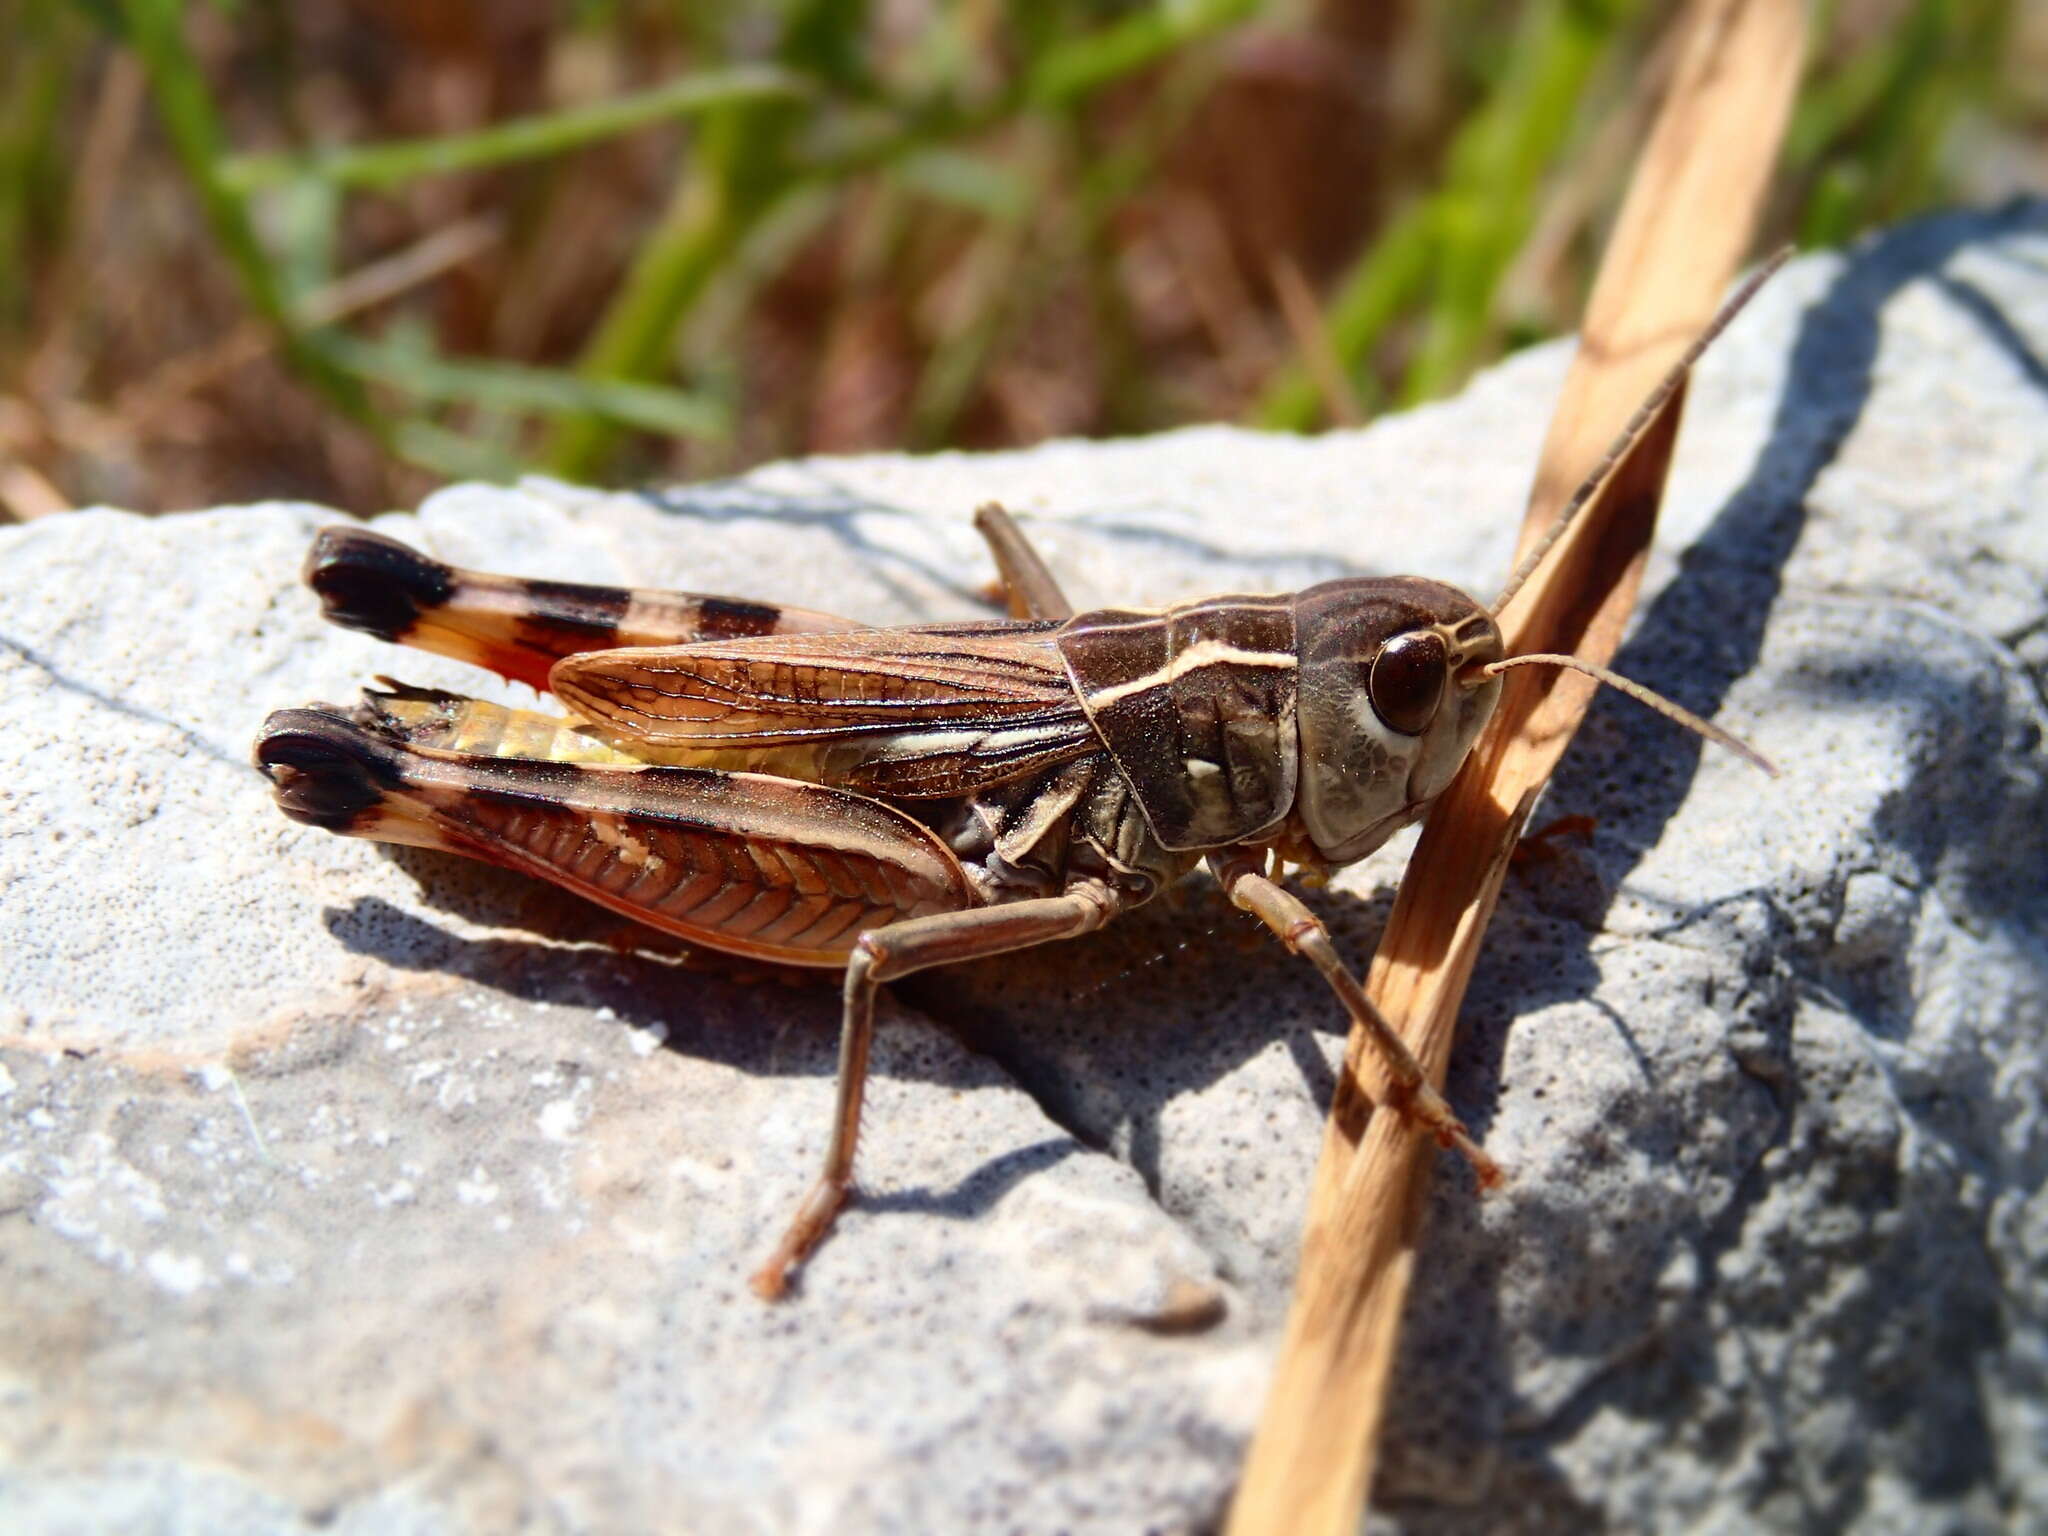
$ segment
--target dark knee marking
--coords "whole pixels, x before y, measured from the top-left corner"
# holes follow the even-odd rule
[[[888,952],[872,932],[864,932],[856,940],[846,962],[846,975],[849,986],[869,983],[872,975],[887,962]]]
[[[1280,936],[1291,952],[1299,954],[1321,941],[1327,941],[1327,936],[1321,924],[1311,916],[1295,920]]]

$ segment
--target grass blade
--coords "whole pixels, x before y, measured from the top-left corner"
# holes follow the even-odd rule
[[[1047,50],[1033,66],[1022,93],[1024,101],[1035,108],[1048,108],[1070,103],[1147,66],[1192,41],[1246,19],[1258,9],[1257,0],[1198,0],[1189,4],[1159,4],[1075,40]]]
[[[274,264],[259,241],[242,197],[218,178],[217,170],[224,158],[226,137],[207,85],[182,33],[185,8],[178,0],[121,0],[119,15],[125,37],[147,74],[166,133],[199,199],[201,209],[216,242],[235,273],[251,308],[278,333],[284,353],[300,374],[346,415],[382,435],[384,428],[359,385],[321,356],[294,322],[286,293]]]
[[[735,104],[800,98],[812,89],[802,77],[771,65],[744,65],[686,75],[658,87],[560,111],[511,120],[471,132],[299,153],[243,156],[226,161],[219,172],[223,185],[242,194],[302,179],[313,179],[337,186],[386,190],[412,181],[568,153],[653,124],[690,117]]]
[[[343,371],[421,400],[465,403],[491,410],[543,416],[589,415],[629,428],[678,437],[724,437],[730,430],[730,413],[721,401],[663,386],[623,381],[588,379],[559,370],[502,363],[446,358],[419,346],[328,333],[315,338],[315,344]]]

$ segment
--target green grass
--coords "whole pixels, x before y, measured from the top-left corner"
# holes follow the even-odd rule
[[[1273,0],[1055,0],[1013,9],[954,0],[907,8],[912,34],[884,34],[880,8],[850,0],[710,4],[663,17],[615,0],[564,8],[546,56],[624,58],[637,28],[691,67],[544,111],[497,114],[468,131],[330,140],[298,119],[308,61],[287,47],[249,49],[274,72],[260,89],[222,44],[290,25],[232,5],[110,0],[89,8],[18,0],[0,86],[0,269],[22,278],[0,291],[0,347],[35,353],[37,278],[64,251],[66,176],[107,50],[126,49],[144,70],[157,132],[246,314],[270,327],[287,370],[393,459],[445,473],[508,473],[528,464],[599,482],[633,474],[660,440],[693,444],[688,464],[712,467],[799,445],[810,401],[760,395],[749,338],[791,307],[798,273],[836,262],[815,339],[863,303],[905,332],[900,439],[929,449],[987,430],[992,390],[1053,314],[1082,315],[1094,431],[1132,430],[1184,420],[1195,400],[1276,429],[1320,427],[1330,408],[1293,352],[1257,252],[1263,235],[1226,201],[1212,207],[1243,271],[1221,290],[1239,310],[1204,323],[1246,341],[1235,356],[1208,357],[1180,331],[1165,341],[1138,279],[1164,188],[1186,197],[1188,145],[1214,92],[1264,55],[1325,46],[1306,7]],[[1456,0],[1389,23],[1386,83],[1428,82],[1394,117],[1371,186],[1346,183],[1352,161],[1286,167],[1323,197],[1374,207],[1345,259],[1316,269],[1324,342],[1367,407],[1435,398],[1534,329],[1568,326],[1620,178],[1567,223],[1534,300],[1509,282],[1600,129],[1631,104],[1669,13],[1636,0],[1532,0],[1505,9]],[[1815,62],[1789,136],[1775,234],[1833,244],[1954,195],[1958,126],[2037,136],[2044,102],[2008,78],[2009,0],[1905,0],[1877,26],[1851,36],[1831,9],[1816,17]],[[574,330],[521,357],[489,355],[490,335],[456,335],[418,307],[319,322],[305,300],[338,277],[359,232],[439,199],[502,207],[518,256],[540,270],[547,240],[604,239],[604,287],[577,289]],[[629,150],[669,166],[664,186],[628,229],[551,227],[576,185]],[[237,144],[257,121],[271,123],[264,146]]]

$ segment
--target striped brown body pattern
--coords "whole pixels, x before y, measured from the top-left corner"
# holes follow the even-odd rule
[[[1350,1012],[1368,1006],[1308,912],[1266,877],[1270,852],[1311,864],[1354,858],[1419,813],[1465,754],[1500,686],[1474,669],[1500,654],[1489,612],[1455,589],[1424,582],[1335,582],[1297,594],[1223,596],[1155,611],[1107,609],[1077,615],[1008,517],[986,508],[980,520],[1009,593],[1012,619],[875,629],[822,613],[733,598],[527,580],[465,571],[358,528],[323,531],[309,556],[306,577],[334,622],[470,662],[554,693],[568,714],[519,709],[395,683],[367,691],[357,706],[278,711],[265,725],[256,756],[287,816],[332,832],[452,851],[544,879],[682,940],[754,959],[844,970],[846,998],[838,1105],[822,1174],[755,1286],[774,1296],[848,1199],[876,989],[918,969],[1086,933],[1208,860],[1232,898],[1322,968]],[[1416,1115],[1484,1162],[1434,1090],[1397,1057]]]
[[[1057,645],[1089,720],[1138,794],[1161,844],[1175,850],[1212,849],[1246,841],[1277,827],[1292,808],[1297,775],[1293,598],[1232,595],[1151,613],[1110,609],[1081,615],[1062,628]]]
[[[1401,1111],[1471,1160],[1483,1184],[1500,1178],[1337,952],[1320,920],[1272,877],[1281,861],[1323,869],[1357,860],[1425,813],[1456,775],[1495,708],[1508,666],[1575,665],[1763,763],[1748,747],[1625,679],[1567,656],[1505,656],[1497,617],[1648,428],[1701,352],[1774,268],[1767,266],[1736,295],[1652,393],[1489,607],[1445,584],[1414,577],[1350,578],[1287,595],[1226,595],[1154,611],[1107,609],[1078,615],[1009,515],[990,505],[977,512],[1011,619],[875,629],[827,614],[734,598],[522,580],[461,570],[359,528],[326,529],[310,552],[305,575],[335,623],[460,658],[553,692],[572,713],[563,718],[392,684],[350,709],[321,706],[271,715],[255,751],[286,815],[328,831],[452,850],[547,879],[656,928],[738,955],[844,969],[838,1097],[822,1170],[753,1286],[775,1298],[849,1201],[877,990],[922,969],[1086,934],[1205,861],[1227,897],[1315,967],[1389,1074]]]

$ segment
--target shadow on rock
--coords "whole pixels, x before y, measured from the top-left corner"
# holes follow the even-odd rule
[[[951,1220],[969,1220],[985,1214],[1028,1177],[1054,1166],[1073,1155],[1078,1148],[1074,1139],[1050,1138],[1007,1152],[987,1162],[947,1191],[909,1190],[876,1193],[864,1191],[859,1198],[863,1211],[928,1214]]]
[[[799,474],[816,488],[809,494],[745,480],[676,489],[645,489],[636,494],[664,513],[711,524],[752,518],[826,530],[844,549],[848,558],[876,571],[904,570],[986,614],[1001,611],[981,589],[964,585],[939,564],[897,546],[871,538],[860,522],[867,515],[918,521],[929,515],[882,501],[811,463],[783,467],[784,478]],[[1285,591],[1367,571],[1341,554],[1318,550],[1260,552],[1233,549],[1183,528],[1139,520],[1125,511],[1092,511],[1084,506],[1062,506],[1057,522],[1063,533],[1083,533],[1129,549],[1134,569],[1162,555],[1186,564],[1234,565],[1259,572],[1266,590]],[[915,594],[899,588],[898,597],[916,607]]]
[[[901,984],[906,993],[1003,1066],[1067,1129],[1092,1144],[1116,1149],[1161,1195],[1165,1113],[1176,1101],[1227,1080],[1277,1041],[1287,1051],[1302,1094],[1320,1117],[1329,1108],[1348,1021],[1332,992],[1307,962],[1290,955],[1255,921],[1227,906],[1211,880],[1198,876],[1177,892],[1127,915],[1099,934],[1039,950],[934,972]],[[1482,1138],[1499,1080],[1507,1012],[1497,1009],[1461,1032],[1447,1088],[1454,1106]],[[1355,969],[1364,969],[1391,907],[1392,889],[1365,898],[1338,889],[1301,893]],[[1583,990],[1597,978],[1577,933],[1577,954],[1560,957],[1558,975]]]
[[[1869,399],[1880,338],[1879,315],[1901,288],[1937,274],[1958,253],[2011,234],[2048,229],[2048,204],[2024,202],[1996,216],[1960,214],[1902,227],[1851,252],[1828,291],[1802,317],[1776,419],[1750,476],[1680,561],[1677,576],[1639,615],[1633,633],[1614,659],[1614,667],[1711,720],[1737,681],[1755,669],[1790,557],[1806,522],[1806,498],[1860,418]],[[1704,745],[1696,736],[1673,730],[1633,733],[1625,764],[1611,752],[1569,751],[1554,778],[1545,806],[1557,814],[1589,813],[1602,818],[1603,842],[1620,847],[1626,865],[1609,885],[1610,898],[1642,856],[1655,847],[1690,792]],[[2019,333],[1981,292],[1982,305],[1965,305],[1994,338]],[[1588,739],[1596,739],[1608,710],[1632,706],[1602,697],[1589,715]]]
[[[2048,228],[2048,207],[2038,203],[1910,225],[1851,252],[1832,286],[1802,317],[1776,422],[1752,473],[1681,562],[1677,576],[1644,610],[1615,667],[1712,719],[1737,681],[1756,668],[1787,565],[1806,522],[1806,498],[1860,419],[1871,394],[1882,310],[1904,285],[1931,277],[2041,386],[2041,361],[1987,294],[1938,274],[1956,254],[2012,234]],[[1721,1381],[1722,1363],[1705,1344],[1722,1324],[1714,1298],[1722,1263],[1781,1180],[1815,1175],[1813,1146],[1766,1166],[1760,1145],[1726,1205],[1690,1234],[1698,1290],[1676,1315],[1652,1329],[1640,1351],[1611,1362],[1566,1403],[1508,1439],[1517,1487],[1554,1485],[1561,1475],[1550,1448],[1569,1444],[1595,1415],[1616,1413],[1652,1423],[1686,1422],[1704,1396],[1752,1391],[1755,1383]],[[1607,711],[1631,706],[1601,700],[1554,778],[1546,810],[1599,817],[1601,880],[1573,888],[1561,905],[1587,939],[1600,931],[1630,872],[1658,845],[1692,789],[1703,745],[1679,731],[1629,731],[1625,750]],[[1910,764],[1898,816],[1882,819],[1873,832],[1930,881],[1957,819],[1941,807],[1971,795],[1964,766],[1997,757],[2005,742],[1971,742],[1957,724],[1966,715],[1992,734],[2025,728],[1976,681],[1884,651],[1844,652],[1837,665],[1803,673],[1818,697],[1917,700],[1938,723]],[[1986,1477],[1993,1437],[1967,1373],[1942,1372],[1956,1435],[1910,1474],[1924,1489],[1965,1488]],[[1935,1307],[1894,1324],[1927,1330],[1927,1360],[1981,1357],[1995,1339],[1997,1319]],[[1823,978],[1783,973],[1757,981],[1747,1001],[1772,1017],[1755,1021],[1788,1069],[1796,997]],[[1869,1283],[1901,1296],[1938,1296],[1945,1244],[1934,1253],[1887,1249]],[[1439,1310],[1403,1344],[1411,1380],[1473,1327],[1490,1328],[1463,1311]],[[1860,1514],[1866,1479],[1830,1479],[1839,1495],[1807,1495],[1806,1513],[1817,1528],[1839,1528]],[[1540,973],[1501,984],[1497,994],[1511,1009],[1575,994],[1576,979]],[[1760,889],[1717,897],[1716,907],[1756,902],[1798,971],[1799,924]],[[1902,1389],[1898,1408],[1866,1398],[1876,1421],[1927,1419],[1908,1399],[1936,1385],[1926,1378]],[[2028,858],[1964,872],[1992,900],[2016,868],[2038,869]],[[1875,1219],[1895,1202],[1893,1192],[1833,1190],[1834,1199]],[[1863,1395],[1862,1351],[1846,1342],[1836,1351],[1847,1396]],[[1799,1085],[1783,1079],[1771,1084],[1783,1111],[1773,1145],[1791,1135]],[[1707,911],[1673,909],[1673,930],[1699,923]],[[1980,1253],[1960,1215],[1955,1252]],[[1434,1264],[1455,1242],[1426,1249],[1419,1284]],[[2037,821],[2014,835],[2037,850],[2043,838]],[[1884,1033],[1874,1013],[1850,1007],[1863,1029]],[[1513,917],[1506,899],[1495,928]],[[1466,1233],[1484,1246],[1501,1239]]]

